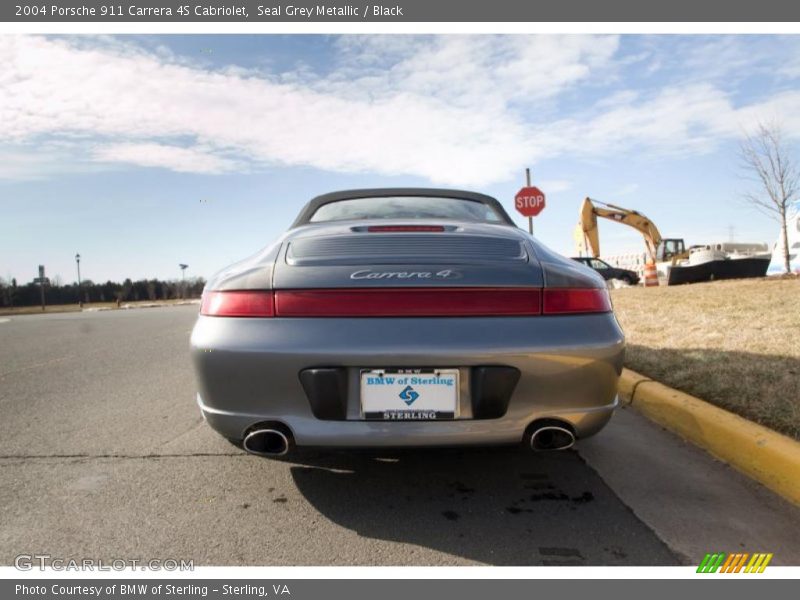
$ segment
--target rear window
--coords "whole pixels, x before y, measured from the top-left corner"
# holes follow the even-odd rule
[[[466,199],[418,196],[394,196],[345,199],[320,206],[310,218],[311,222],[372,219],[447,219],[476,222],[497,223],[505,222],[499,214],[490,206],[481,202]]]

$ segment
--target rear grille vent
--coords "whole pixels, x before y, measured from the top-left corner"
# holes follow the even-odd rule
[[[455,263],[468,264],[517,261],[524,262],[528,258],[522,243],[518,240],[487,236],[443,235],[419,235],[408,233],[399,234],[343,236],[301,239],[290,243],[287,253],[287,264],[301,266],[323,265],[404,264],[410,263],[419,264]]]

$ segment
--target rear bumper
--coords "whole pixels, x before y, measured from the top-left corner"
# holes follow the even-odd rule
[[[575,431],[577,438],[585,438],[601,430],[609,421],[619,404],[616,395],[610,404],[579,411],[545,412],[539,417],[532,415],[529,421],[524,424],[505,419],[487,420],[466,420],[423,422],[328,421],[295,417],[279,419],[261,415],[226,412],[206,406],[198,394],[197,401],[204,418],[209,425],[222,435],[231,439],[242,439],[244,431],[256,423],[269,420],[279,420],[288,424],[294,435],[295,442],[302,446],[349,447],[403,447],[492,445],[515,444],[521,441],[527,424],[539,418],[558,419],[569,423]]]
[[[616,388],[624,353],[624,337],[612,314],[568,316],[540,317],[385,319],[247,319],[199,317],[192,336],[192,356],[198,383],[198,404],[208,424],[227,438],[241,439],[247,429],[262,421],[281,421],[291,429],[298,446],[444,446],[519,443],[527,426],[536,419],[558,419],[570,423],[578,438],[594,434],[607,423],[617,405]],[[405,422],[359,421],[359,370],[368,367],[455,367],[461,371],[460,418],[452,421]],[[520,376],[503,417],[472,420],[470,374],[474,366],[505,365],[519,370]],[[299,378],[300,371],[315,367],[344,367],[349,379],[345,420],[322,420],[315,417]]]

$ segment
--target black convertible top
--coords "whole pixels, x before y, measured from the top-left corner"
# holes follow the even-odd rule
[[[460,190],[429,188],[375,188],[371,189],[360,189],[339,191],[317,196],[307,203],[293,223],[292,228],[308,224],[312,216],[321,206],[338,201],[350,199],[377,197],[408,196],[421,196],[451,198],[473,201],[485,204],[491,207],[509,226],[516,227],[513,221],[506,212],[499,201],[490,196],[474,192]]]

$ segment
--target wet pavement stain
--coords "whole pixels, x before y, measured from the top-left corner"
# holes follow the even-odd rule
[[[613,537],[618,534],[614,498],[574,454],[539,455],[533,465],[529,454],[492,449],[468,452],[469,461],[452,452],[417,451],[404,453],[396,463],[376,462],[356,452],[304,461],[306,455],[298,454],[292,473],[301,496],[338,526],[346,527],[364,537],[421,545],[490,564],[516,565],[521,564],[626,564],[640,554],[632,552],[624,560],[603,549],[603,545],[630,550]],[[583,557],[538,554],[539,547],[579,548]],[[284,512],[294,503],[287,503],[278,513]],[[532,495],[543,497],[538,501],[531,500]],[[305,469],[315,469],[313,476]],[[270,499],[282,493],[274,492]]]
[[[524,485],[524,489],[528,489],[537,490],[544,489],[551,490],[556,488],[552,483],[534,482],[536,483],[531,483]]]
[[[555,547],[540,547],[538,552],[542,555],[548,556],[571,557],[576,557],[580,559],[584,558],[579,550],[575,548]]]
[[[549,475],[541,473],[521,473],[520,476],[521,479],[530,480],[547,480]]]
[[[506,507],[506,511],[510,513],[511,514],[519,514],[524,512],[531,513],[533,512],[533,510],[528,508],[522,508],[515,506],[509,506],[511,507]]]
[[[531,495],[529,499],[534,502],[545,500],[549,500],[562,501],[569,500],[569,497],[565,493],[561,492],[546,492],[544,493]]]
[[[622,559],[627,558],[628,554],[619,548],[615,547],[604,547],[603,550],[611,554],[618,559]]]
[[[542,557],[541,564],[545,566],[582,566],[585,562],[585,558],[578,548],[562,547],[539,547],[539,553]]]
[[[457,481],[450,484],[450,486],[454,488],[456,492],[463,494],[467,494],[474,493],[476,490],[467,486],[459,481]]]
[[[542,566],[584,566],[584,562],[581,560],[556,560],[544,559],[540,562]]]
[[[585,491],[580,495],[571,497],[562,491],[558,490],[550,492],[550,491],[532,495],[527,498],[521,498],[513,502],[511,506],[506,507],[506,511],[511,514],[532,513],[535,511],[531,508],[527,508],[518,506],[528,501],[535,502],[548,501],[565,502],[570,501],[573,505],[569,507],[572,510],[576,510],[575,504],[585,504],[591,502],[595,499],[591,491]]]

